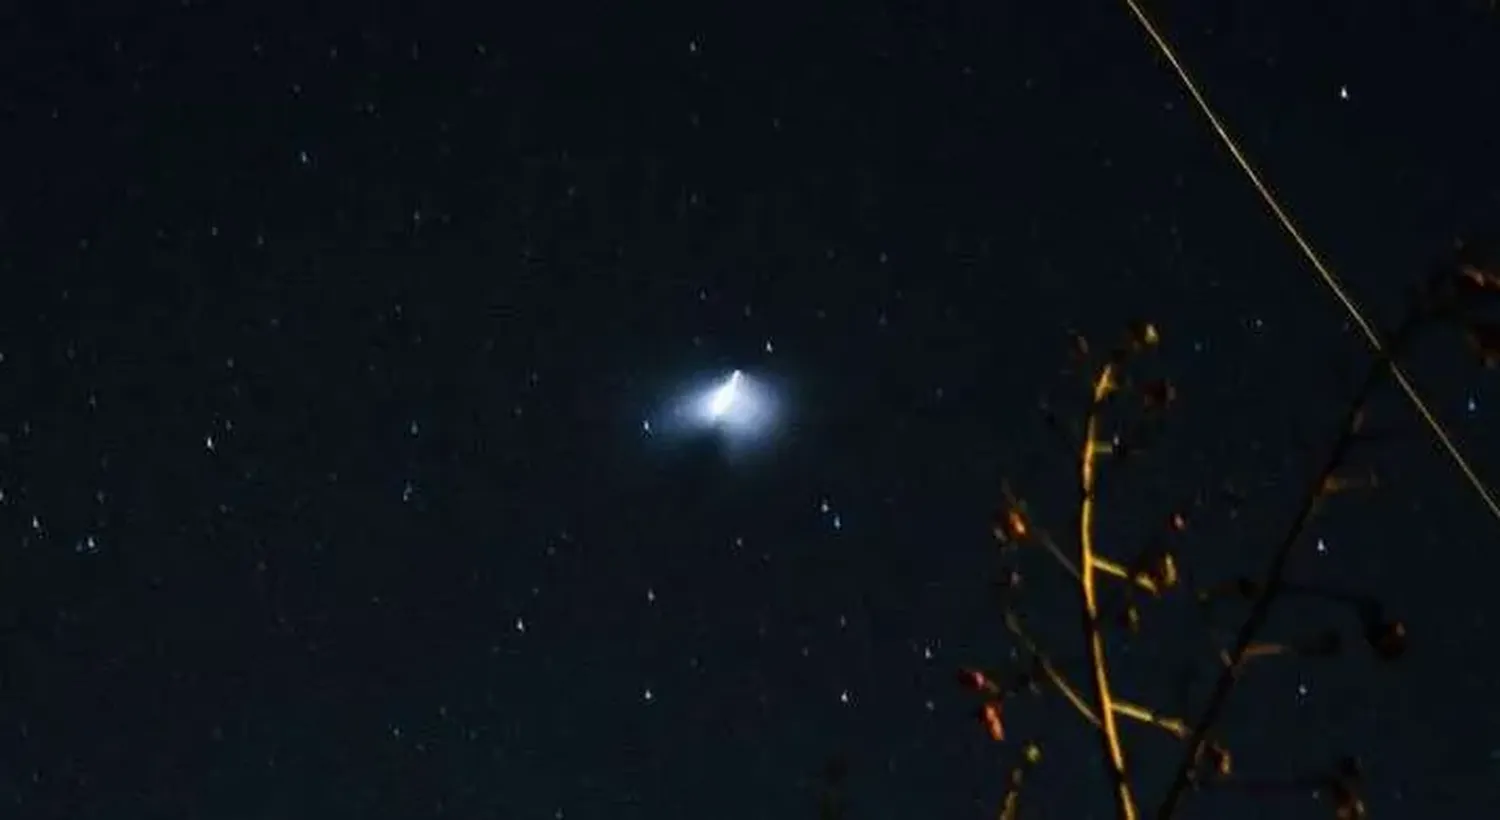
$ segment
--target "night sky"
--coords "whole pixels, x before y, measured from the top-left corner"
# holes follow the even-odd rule
[[[1137,462],[1105,466],[1100,548],[1123,558],[1173,510],[1190,518],[1178,555],[1196,585],[1259,571],[1321,461],[1371,356],[1344,313],[1256,196],[1122,3],[547,4],[126,2],[13,4],[0,13],[0,797],[4,818],[451,818],[817,818],[827,769],[844,769],[847,818],[993,818],[1023,741],[1045,750],[1022,801],[1030,817],[1107,817],[1112,812],[1096,738],[1054,693],[1008,704],[1005,741],[991,741],[955,671],[1005,667],[1016,653],[992,588],[1004,565],[990,529],[1008,482],[1041,525],[1072,545],[1074,463],[1045,422],[1044,403],[1071,425],[1083,407],[1089,371],[1073,354],[1076,333],[1105,350],[1134,320],[1156,322],[1163,341],[1148,365],[1179,387],[1160,438]],[[1500,232],[1500,16],[1489,2],[1173,2],[1150,5],[1224,118],[1374,322],[1386,327],[1459,236]],[[1500,527],[1396,390],[1384,388],[1369,415],[1389,436],[1370,455],[1382,486],[1328,503],[1291,562],[1295,578],[1373,594],[1411,629],[1407,658],[1383,664],[1356,640],[1338,659],[1277,659],[1251,669],[1221,728],[1245,775],[1290,778],[1358,754],[1374,817],[1480,817],[1500,805],[1500,613],[1493,604]],[[1417,384],[1489,483],[1500,478],[1500,371],[1484,369],[1456,331],[1438,330],[1407,360]],[[1223,640],[1185,606],[1147,606],[1142,637],[1110,632],[1117,686],[1133,699],[1176,710],[1178,664],[1191,652],[1205,666]],[[1076,681],[1086,680],[1075,591],[1040,552],[1025,559],[1028,626]],[[1306,789],[1268,797],[1212,792],[1188,800],[1192,817],[1332,816]],[[1134,725],[1125,732],[1143,795],[1153,805],[1178,746]],[[1281,637],[1350,623],[1339,608],[1304,600],[1271,619]],[[724,419],[695,404],[737,369],[741,394]]]

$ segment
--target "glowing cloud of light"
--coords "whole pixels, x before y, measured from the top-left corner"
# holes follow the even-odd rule
[[[729,419],[731,413],[741,408],[745,401],[742,388],[743,372],[736,368],[724,382],[710,392],[706,397],[707,405],[704,410],[705,419],[713,424]]]
[[[671,411],[663,418],[649,421],[644,427],[651,435],[662,434],[679,437],[711,433],[737,450],[768,436],[774,431],[778,413],[778,399],[767,383],[740,369],[734,369],[726,375],[715,376],[711,381],[689,386],[672,404]]]

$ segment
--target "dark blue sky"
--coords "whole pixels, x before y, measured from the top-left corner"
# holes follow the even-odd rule
[[[1259,571],[1314,473],[1370,358],[1345,315],[1273,221],[1120,2],[662,6],[181,2],[28,3],[0,17],[0,802],[14,818],[784,818],[816,816],[824,764],[845,763],[850,818],[994,817],[1020,738],[1038,737],[1047,756],[1025,798],[1033,817],[1108,817],[1098,745],[1054,695],[1008,706],[1011,741],[991,743],[953,674],[961,666],[1003,667],[1013,650],[989,587],[1001,567],[989,529],[1007,478],[1046,526],[1066,535],[1075,491],[1069,455],[1051,441],[1038,405],[1078,412],[1087,375],[1069,355],[1074,332],[1104,344],[1138,318],[1156,321],[1164,339],[1154,363],[1181,391],[1161,442],[1101,497],[1101,547],[1123,557],[1173,508],[1191,510],[1180,556],[1198,583]],[[1380,326],[1397,322],[1405,295],[1463,236],[1500,231],[1500,16],[1488,2],[1216,2],[1150,4],[1207,92],[1321,252]],[[1492,586],[1500,529],[1397,392],[1382,391],[1369,415],[1395,434],[1373,454],[1383,486],[1329,503],[1292,559],[1294,578],[1375,594],[1411,628],[1411,653],[1394,667],[1366,657],[1271,663],[1250,673],[1222,727],[1244,773],[1286,778],[1358,753],[1372,813],[1384,818],[1476,817],[1500,804],[1500,672]],[[1417,383],[1488,481],[1500,480],[1500,384],[1449,330],[1427,338],[1408,361]],[[749,460],[643,420],[737,367],[773,385],[781,413]],[[1183,653],[1210,658],[1210,639],[1188,606],[1147,612],[1147,638],[1110,640],[1120,687],[1134,699],[1169,706]],[[1071,675],[1084,680],[1073,593],[1039,557],[1027,564],[1030,623]],[[1327,807],[1302,794],[1194,797],[1189,817],[1329,817]],[[1177,753],[1171,740],[1132,728],[1127,736],[1148,797]],[[1349,624],[1339,609],[1307,603],[1278,611],[1280,637]]]

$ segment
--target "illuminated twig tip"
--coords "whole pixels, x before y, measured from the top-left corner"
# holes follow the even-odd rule
[[[1133,346],[1140,348],[1147,348],[1154,347],[1160,343],[1160,334],[1156,325],[1149,322],[1138,322],[1131,327],[1130,339]]]
[[[1033,742],[1029,742],[1024,747],[1021,759],[1010,772],[1008,786],[999,814],[999,820],[1019,820],[1019,797],[1026,773],[1041,762],[1042,754],[1040,746]]]
[[[1005,740],[1005,731],[1002,716],[1002,703],[998,700],[992,700],[983,704],[980,711],[981,718],[992,740],[999,742]]]
[[[982,672],[974,669],[961,669],[958,674],[959,684],[972,691],[993,696],[998,695],[1002,690]]]

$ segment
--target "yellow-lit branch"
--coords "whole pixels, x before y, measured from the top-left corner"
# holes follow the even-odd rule
[[[1129,570],[1124,566],[1096,554],[1094,560],[1094,567],[1096,571],[1124,580],[1131,584],[1156,597],[1177,582],[1176,563],[1170,555],[1163,556],[1162,569],[1158,577],[1146,572]]]
[[[1031,539],[1042,545],[1056,562],[1076,581],[1081,581],[1080,570],[1046,530],[1036,529],[1022,511],[1021,502],[1007,491],[1006,496],[1008,508],[1004,523],[997,526],[996,537],[1003,542],[1019,541]],[[1132,570],[1117,562],[1096,553],[1094,557],[1094,569],[1102,573],[1122,580],[1155,597],[1177,582],[1176,566],[1170,555],[1164,556],[1160,577],[1138,570]],[[1096,455],[1103,454],[1103,450],[1096,450]]]
[[[1080,456],[1080,503],[1078,521],[1080,546],[1079,579],[1083,621],[1097,709],[1099,733],[1109,771],[1114,784],[1118,817],[1122,820],[1137,820],[1137,809],[1127,775],[1125,757],[1116,722],[1116,708],[1111,690],[1100,622],[1096,586],[1096,573],[1101,567],[1094,550],[1093,534],[1096,488],[1095,468],[1099,452],[1098,430],[1099,416],[1104,401],[1116,388],[1116,365],[1112,362],[1103,366],[1093,382]]]
[[[1101,728],[1099,718],[1083,696],[1023,629],[1014,613],[1008,612],[1006,616],[1006,625],[1035,658],[1044,675],[1085,720],[1097,728]],[[1186,739],[1190,729],[1183,720],[1156,712],[1148,707],[1118,698],[1113,698],[1113,711],[1117,714],[1160,729],[1179,739]]]

